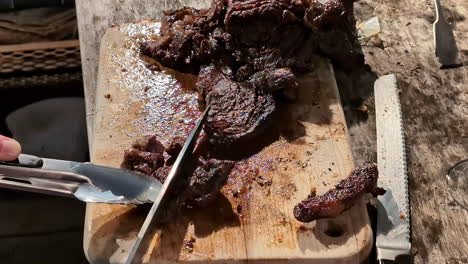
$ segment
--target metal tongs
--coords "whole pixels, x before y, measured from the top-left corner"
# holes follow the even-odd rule
[[[19,163],[14,163],[0,162],[0,187],[59,196],[73,197],[85,202],[129,204],[139,204],[151,202],[160,190],[162,185],[155,179],[136,172],[122,169],[114,168],[88,163],[42,158],[30,155],[22,154],[18,157]]]

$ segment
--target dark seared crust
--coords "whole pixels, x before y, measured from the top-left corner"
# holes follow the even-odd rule
[[[298,85],[296,77],[290,68],[279,68],[271,70],[269,69],[257,72],[250,77],[249,81],[256,89],[265,93],[274,93],[280,91],[292,91],[295,95]]]
[[[311,196],[294,207],[294,215],[296,219],[302,222],[310,222],[322,218],[331,218],[337,216],[354,205],[354,203],[362,197],[366,193],[371,193],[375,195],[383,194],[384,191],[376,186],[377,184],[378,175],[377,166],[371,163],[367,163],[356,168],[347,178],[343,180],[331,190],[320,196]]]
[[[172,166],[164,166],[159,168],[150,175],[152,176],[162,183],[164,183],[166,179],[169,174],[169,173],[172,168]]]
[[[163,144],[155,138],[157,137],[155,136],[147,136],[138,140],[134,143],[132,144],[132,148],[136,149],[141,151],[154,153],[163,154],[164,148]]]
[[[212,159],[206,160],[202,158],[199,158],[197,166],[189,180],[187,188],[182,194],[182,198],[186,206],[193,207],[193,206],[204,207],[210,204],[217,196],[221,188],[225,183],[234,165],[235,162]]]
[[[207,128],[208,135],[214,136],[210,140],[216,143],[229,144],[252,139],[266,128],[265,124],[272,122],[271,117],[275,107],[271,94],[277,99],[283,98],[295,100],[297,84],[294,72],[308,71],[314,54],[320,54],[328,56],[337,64],[349,70],[364,62],[356,35],[351,0],[331,0],[324,4],[314,0],[214,0],[208,10],[198,10],[187,8],[165,12],[162,25],[162,38],[142,44],[142,53],[155,59],[164,66],[186,73],[199,74],[198,85],[201,109],[209,101],[221,100],[210,112],[211,120]],[[252,113],[244,117],[247,112]],[[217,107],[223,105],[227,107]]]
[[[174,137],[169,144],[165,149],[165,151],[169,156],[169,157],[166,161],[166,166],[172,166],[180,152],[181,151],[185,141],[185,139],[180,137]]]
[[[161,33],[163,37],[159,40],[146,42],[142,46],[142,53],[157,60],[165,67],[173,68],[181,72],[196,74],[199,72],[201,65],[212,63],[212,58],[216,58],[217,61],[221,61],[228,53],[225,48],[229,38],[220,28],[227,4],[225,0],[214,0],[211,7],[206,10],[198,10],[190,8],[184,8],[179,10],[166,12],[162,22]]]
[[[305,23],[311,28],[318,40],[318,50],[321,54],[331,58],[333,62],[344,69],[349,70],[364,64],[364,57],[360,47],[355,26],[356,22],[353,15],[353,0],[331,0],[322,5],[318,0],[313,0],[305,16]]]
[[[206,148],[199,146],[192,159],[187,161],[183,168],[183,174],[178,183],[179,187],[174,193],[178,198],[179,206],[202,207],[209,205],[217,196],[221,188],[234,165],[234,162],[214,159],[204,159],[201,155],[206,153]],[[157,140],[155,136],[143,138],[132,144],[132,148],[125,151],[124,158],[121,167],[127,169],[137,171],[155,178],[163,184],[172,168],[173,160],[177,158],[183,146],[185,139],[178,137],[173,138],[166,148]],[[164,163],[164,154],[170,158]]]
[[[136,149],[129,149],[124,152],[124,158],[121,167],[127,169],[137,171],[146,175],[150,175],[156,170],[164,165],[164,158],[163,154],[158,153],[154,153],[143,151]]]
[[[211,143],[219,145],[228,144],[242,143],[250,140],[262,133],[271,125],[272,117],[276,109],[276,104],[273,95],[254,88],[252,84],[248,82],[240,83],[233,81],[215,67],[210,67],[203,70],[199,77],[198,88],[201,94],[206,94],[206,103],[211,105],[205,125],[205,130],[209,138]]]

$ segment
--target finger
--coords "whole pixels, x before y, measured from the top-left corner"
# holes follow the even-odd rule
[[[10,161],[14,160],[18,157],[21,152],[21,147],[19,143],[16,140],[6,137],[0,135],[0,160],[6,161]]]

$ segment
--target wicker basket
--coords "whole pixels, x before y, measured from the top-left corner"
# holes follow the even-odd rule
[[[67,41],[45,42],[21,44],[19,45],[8,45],[0,46],[0,73],[27,72],[42,70],[51,70],[65,68],[75,68],[81,66],[79,43],[79,40],[69,40]]]

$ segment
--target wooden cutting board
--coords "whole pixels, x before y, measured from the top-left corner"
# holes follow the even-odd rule
[[[346,124],[332,68],[328,62],[318,57],[314,71],[301,77],[298,101],[281,109],[281,120],[275,125],[281,128],[281,136],[252,157],[241,163],[234,170],[218,201],[210,208],[178,214],[169,225],[153,225],[138,257],[145,263],[199,263],[211,261],[219,263],[269,262],[316,263],[359,263],[368,256],[372,243],[372,234],[365,205],[363,201],[335,219],[323,219],[307,224],[296,221],[292,213],[294,205],[315,190],[320,194],[332,187],[347,175],[354,167]],[[111,28],[103,37],[100,54],[98,86],[96,97],[95,128],[91,150],[91,158],[94,163],[119,167],[125,150],[135,140],[143,136],[156,134],[165,144],[175,135],[187,135],[197,117],[196,94],[193,90],[196,76],[181,74],[168,69],[157,70],[148,68],[138,53],[138,46],[143,40],[158,38],[159,24],[150,20]],[[145,217],[147,209],[141,207],[99,204],[87,204],[84,247],[88,260],[92,263],[122,263]]]

